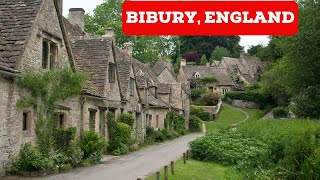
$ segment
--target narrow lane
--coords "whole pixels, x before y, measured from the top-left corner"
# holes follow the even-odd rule
[[[138,178],[143,178],[167,165],[172,161],[177,159],[181,157],[183,153],[188,149],[188,143],[193,140],[203,135],[204,134],[191,134],[179,138],[172,141],[166,142],[161,144],[148,147],[139,151],[134,152],[123,156],[117,157],[103,164],[100,164],[96,166],[81,168],[62,174],[54,175],[45,177],[33,178],[23,178],[24,180],[28,179],[45,180],[135,180]]]

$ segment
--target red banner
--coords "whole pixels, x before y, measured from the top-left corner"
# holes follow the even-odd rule
[[[298,6],[296,2],[292,1],[126,1],[123,5],[122,15],[123,19],[123,32],[127,35],[293,35],[297,33],[298,29]]]

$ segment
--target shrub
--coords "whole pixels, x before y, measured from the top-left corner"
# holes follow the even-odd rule
[[[199,160],[207,160],[228,165],[234,165],[238,168],[243,170],[255,168],[260,168],[265,166],[269,164],[269,159],[270,153],[267,145],[261,141],[250,138],[246,138],[241,135],[229,133],[230,134],[223,134],[220,133],[216,134],[210,134],[195,140],[190,143],[191,153],[192,158]]]
[[[163,142],[165,140],[165,136],[159,131],[155,131],[154,135],[155,139],[155,142]]]
[[[280,120],[274,119],[272,120],[263,120],[253,121],[241,126],[236,131],[245,135],[245,137],[257,139],[268,144],[269,150],[271,154],[269,158],[275,168],[271,169],[274,171],[273,176],[276,176],[272,179],[315,179],[306,177],[313,177],[320,176],[320,173],[317,166],[318,160],[315,156],[319,151],[320,133],[320,124],[318,121],[302,120]]]
[[[230,91],[225,94],[225,98],[228,99],[242,100],[246,101],[250,101],[262,104],[262,105],[273,104],[274,104],[274,102],[271,96],[264,94],[261,93],[257,91]]]
[[[114,130],[114,135],[113,133],[109,142],[109,148],[112,154],[117,155],[124,154],[128,152],[129,150],[129,145],[131,137],[131,127],[128,125],[124,123],[118,122],[120,123],[117,123]]]
[[[202,109],[202,108],[194,106],[191,106],[190,109],[190,115],[200,116],[198,115],[205,110]]]
[[[212,76],[206,76],[202,77],[198,80],[201,82],[205,84],[211,84],[217,82],[217,81],[216,77]]]
[[[118,122],[122,122],[128,125],[129,125],[132,129],[135,121],[135,120],[133,115],[131,114],[129,114],[125,113],[127,114],[123,114],[118,118]]]
[[[204,111],[202,112],[197,116],[202,120],[205,121],[211,121],[212,120],[211,115],[209,112]]]
[[[190,115],[189,122],[189,131],[193,132],[197,132],[201,131],[201,119],[199,117],[192,115],[191,117]]]
[[[170,140],[176,138],[173,132],[173,131],[167,129],[163,129],[162,128],[161,133],[164,135],[165,139],[169,139]]]
[[[27,143],[22,145],[20,152],[18,156],[18,159],[12,164],[11,171],[16,173],[19,172],[27,172],[42,171],[46,172],[49,168],[51,163],[52,165],[53,163],[53,161],[49,161],[51,160],[47,158],[42,155],[39,150],[33,147],[32,147],[31,143]]]
[[[204,94],[202,94],[201,99],[205,104],[205,105],[209,106],[213,106],[217,105],[220,98],[220,93],[216,91],[217,92],[208,92]]]
[[[66,151],[73,141],[74,141],[76,132],[76,128],[72,127],[73,128],[61,128],[55,129],[54,136],[54,143],[55,147],[57,150]]]
[[[204,88],[192,88],[191,91],[191,97],[202,97],[200,96],[206,92],[206,89]]]
[[[80,146],[82,150],[84,153],[84,159],[91,159],[93,163],[98,163],[101,161],[103,153],[106,147],[106,141],[95,132],[93,131],[85,131],[83,137],[80,142]]]
[[[274,118],[287,118],[288,116],[288,112],[287,108],[283,107],[278,107],[273,109],[273,114]]]

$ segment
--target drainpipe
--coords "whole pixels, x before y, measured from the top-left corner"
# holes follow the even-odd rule
[[[82,139],[84,130],[84,105],[86,101],[86,97],[81,97],[80,102],[81,108],[80,106],[81,112],[81,118],[80,116],[81,120],[80,135],[81,139]]]

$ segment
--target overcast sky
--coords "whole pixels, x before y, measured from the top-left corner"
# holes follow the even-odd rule
[[[64,0],[64,16],[68,17],[67,16],[68,14],[68,10],[71,8],[82,8],[88,13],[92,14],[92,13],[96,6],[104,2],[102,1],[104,0]],[[241,36],[241,39],[240,44],[246,48],[246,49],[251,45],[255,45],[262,44],[266,45],[268,42],[268,36]]]

